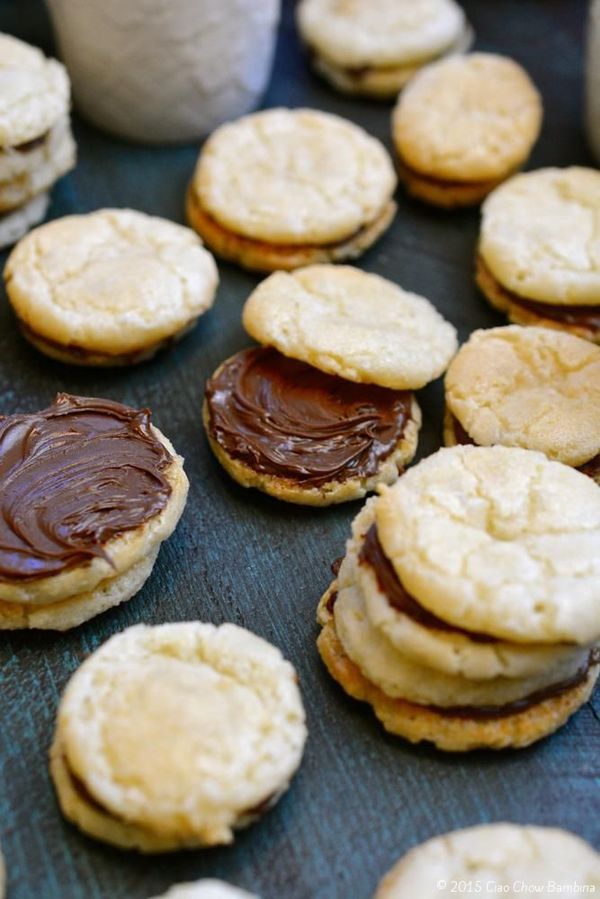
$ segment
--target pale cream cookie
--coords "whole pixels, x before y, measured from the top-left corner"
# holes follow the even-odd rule
[[[441,61],[426,67],[413,78],[400,97],[393,115],[393,137],[400,160],[400,175],[410,193],[436,205],[451,207],[477,203],[525,162],[539,134],[542,118],[541,97],[523,68],[509,58],[487,53],[474,53]]]
[[[277,272],[265,279],[253,292],[244,305],[243,324],[250,335],[263,344],[274,346],[281,353],[303,361],[323,371],[352,381],[376,384],[396,390],[421,388],[444,372],[457,347],[456,330],[437,311],[429,301],[379,276],[348,266],[315,265],[290,273]]]
[[[0,215],[0,250],[9,247],[15,243],[33,227],[41,222],[45,217],[49,202],[49,193],[41,193],[28,202],[11,212]]]
[[[154,627],[136,626],[110,639],[83,664],[72,677],[61,700],[51,758],[51,770],[63,813],[90,835],[123,848],[134,848],[148,852],[232,842],[234,828],[243,827],[260,816],[286,789],[300,762],[306,737],[305,716],[294,670],[276,648],[248,631],[231,624],[216,626],[195,621]]]
[[[600,664],[592,665],[584,679],[568,689],[514,713],[491,717],[475,717],[471,711],[467,714],[458,714],[388,696],[378,687],[370,682],[346,654],[337,634],[334,621],[329,619],[320,632],[317,641],[318,650],[330,674],[352,698],[369,703],[386,730],[413,743],[428,741],[445,751],[463,752],[484,748],[490,749],[523,748],[551,734],[559,728],[590,698],[600,673]]]
[[[335,261],[356,257],[371,245],[390,223],[396,209],[392,197],[397,183],[392,163],[383,145],[358,126],[335,115],[310,109],[269,109],[217,128],[202,148],[188,194],[187,213],[190,223],[219,256],[257,270],[289,269],[314,262]]]
[[[43,137],[21,148],[6,148],[0,151],[0,213],[25,211],[28,204],[44,194],[59,178],[74,166],[76,149],[72,134],[68,114],[59,119]]]
[[[563,169],[548,168],[516,176],[498,188],[487,198],[482,210],[482,222],[478,249],[477,282],[492,305],[508,314],[510,320],[520,324],[533,324],[562,329],[595,342],[600,342],[600,248],[596,239],[596,223],[600,206],[600,173],[594,169],[572,167]]]
[[[497,444],[539,450],[552,459],[577,467],[600,455],[600,349],[589,342],[559,331],[536,327],[507,326],[474,332],[452,360],[444,378],[447,410],[475,444],[482,446]],[[452,419],[447,426],[446,443],[457,443],[456,433],[452,442]]]
[[[413,660],[401,647],[395,646],[370,621],[361,591],[356,587],[340,587],[334,607],[335,628],[346,655],[356,664],[367,679],[391,698],[400,698],[419,705],[450,709],[458,707],[499,708],[521,701],[559,683],[570,681],[586,666],[589,656],[589,647],[549,661],[547,666],[530,675],[510,678],[502,676],[477,680],[458,673],[450,674]]]
[[[218,280],[214,259],[191,230],[162,219],[126,209],[107,209],[84,215],[70,216],[56,220],[36,229],[19,243],[10,255],[4,274],[9,298],[26,338],[48,355],[80,365],[121,365],[137,362],[184,334],[213,303]]]
[[[347,545],[346,554],[339,570],[338,579],[340,587],[353,587],[359,590],[369,624],[409,661],[432,670],[452,677],[458,675],[469,680],[484,681],[499,678],[532,678],[549,671],[575,670],[584,664],[591,648],[560,644],[513,643],[503,640],[481,640],[479,634],[471,635],[465,631],[425,625],[393,605],[379,583],[377,571],[364,560],[359,560],[364,536],[375,522],[375,503],[371,504],[358,515],[353,524],[353,536]]]
[[[377,533],[384,551],[405,588],[426,609],[451,624],[518,643],[550,643],[569,642],[588,645],[600,637],[600,488],[588,477],[541,454],[521,448],[460,446],[441,450],[407,472],[376,504]]]
[[[529,893],[546,897],[556,893],[597,893],[600,889],[600,855],[588,844],[572,833],[554,828],[496,823],[456,831],[436,837],[410,850],[383,879],[373,899],[442,899],[456,893],[458,884],[471,883],[475,891],[514,897]]]
[[[453,0],[370,0],[369,4],[356,0],[302,0],[297,9],[297,20],[300,33],[310,52],[314,66],[327,80],[343,92],[383,99],[393,98],[415,72],[422,66],[436,58],[467,49],[473,37],[462,10]]]
[[[213,879],[204,879],[193,883],[179,884],[172,887],[165,893],[154,899],[259,899],[256,896],[222,881]]]

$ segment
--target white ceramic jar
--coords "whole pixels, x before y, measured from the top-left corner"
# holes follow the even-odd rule
[[[586,87],[585,106],[586,128],[589,143],[598,163],[600,164],[600,0],[591,0],[589,11],[586,44]]]
[[[69,70],[76,105],[90,121],[120,136],[141,142],[158,143],[179,142],[201,138],[223,122],[248,112],[258,104],[266,86],[271,70],[281,0],[48,0],[61,55]]]

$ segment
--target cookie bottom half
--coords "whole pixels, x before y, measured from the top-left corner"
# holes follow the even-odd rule
[[[429,204],[448,209],[452,209],[479,205],[488,194],[514,172],[508,172],[497,179],[482,181],[452,181],[426,175],[411,168],[400,157],[398,165],[398,171],[399,177],[406,190],[411,196]]]
[[[73,596],[65,600],[42,605],[0,601],[0,630],[33,629],[63,631],[76,627],[99,614],[132,598],[141,588],[150,575],[159,551],[159,546],[155,546],[149,553],[130,568],[113,578],[109,578],[101,582],[94,590]]]
[[[490,749],[523,748],[551,734],[565,723],[590,697],[600,672],[600,664],[592,665],[583,681],[559,694],[548,698],[522,711],[494,718],[476,719],[461,715],[457,716],[428,707],[389,697],[380,689],[368,681],[346,654],[336,631],[334,620],[327,612],[327,603],[332,594],[329,590],[321,600],[319,617],[324,624],[317,640],[318,651],[330,674],[351,697],[369,704],[387,731],[414,743],[425,741],[433,743],[439,749],[451,752],[462,752],[486,748]]]
[[[21,206],[9,212],[0,214],[0,249],[6,248],[14,244],[32,228],[40,223],[45,218],[49,202],[49,193],[41,193]]]
[[[411,404],[411,415],[405,425],[400,439],[390,454],[382,460],[376,473],[366,477],[348,477],[342,480],[333,480],[318,486],[305,486],[299,481],[257,471],[245,462],[229,455],[212,434],[210,415],[206,401],[203,407],[203,421],[209,444],[216,458],[231,477],[243,487],[257,489],[277,499],[296,504],[312,506],[327,506],[362,498],[380,485],[394,483],[407,465],[412,461],[417,449],[421,417],[420,409],[414,397]]]
[[[359,230],[342,241],[319,245],[279,245],[250,238],[227,229],[203,210],[191,187],[186,198],[186,216],[189,224],[201,237],[209,248],[219,257],[253,271],[268,272],[279,270],[291,270],[313,264],[342,262],[360,257],[386,231],[393,221],[398,206],[390,199],[374,220],[362,226]]]
[[[520,297],[501,285],[491,272],[479,254],[476,260],[476,283],[491,305],[499,311],[505,313],[510,321],[516,324],[528,326],[538,326],[561,330],[600,345],[600,307],[571,307],[539,303]]]

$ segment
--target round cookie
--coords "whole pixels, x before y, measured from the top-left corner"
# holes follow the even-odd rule
[[[222,881],[213,879],[204,879],[193,883],[174,885],[166,893],[154,899],[259,899],[256,896]]]
[[[426,67],[413,78],[400,97],[393,115],[393,136],[400,161],[400,175],[409,193],[433,204],[451,208],[479,203],[484,197],[525,162],[539,134],[542,118],[541,97],[524,69],[511,59],[489,53],[474,53],[441,61]]]
[[[547,459],[542,454],[517,448],[460,446],[441,450],[408,471],[380,500],[376,507],[377,532],[384,551],[405,588],[424,608],[451,624],[518,643],[578,643],[585,646],[600,638],[600,488],[589,478],[571,468]]]
[[[497,823],[472,827],[436,837],[410,850],[383,879],[373,899],[439,899],[452,896],[454,884],[463,882],[476,884],[490,892],[512,897],[528,892],[548,896],[552,893],[597,892],[600,887],[600,857],[591,846],[572,833],[554,828]]]
[[[458,715],[388,696],[364,676],[357,665],[348,657],[337,634],[334,620],[330,616],[318,636],[317,644],[320,655],[330,674],[351,698],[369,703],[386,730],[413,743],[429,741],[443,751],[464,752],[484,748],[489,749],[524,748],[558,730],[590,697],[600,674],[600,664],[592,663],[584,680],[555,696],[550,697],[522,711],[496,717],[480,718]]]
[[[49,356],[72,364],[105,366],[133,364],[151,356],[160,348],[176,340],[193,327],[198,317],[212,305],[218,281],[214,260],[193,232],[171,222],[130,210],[106,209],[85,215],[69,216],[37,228],[17,245],[9,257],[5,270],[5,278],[8,295],[24,335],[33,345]]]
[[[0,93],[0,148],[16,147],[36,139],[47,132],[69,109],[70,95],[69,80],[64,66],[55,60],[46,58],[40,50],[8,34],[0,34],[0,79],[3,87]]]
[[[444,623],[416,619],[393,604],[393,598],[386,593],[390,581],[381,584],[381,563],[390,568],[391,577],[398,580],[389,562],[371,555],[372,541],[365,539],[375,521],[375,503],[367,503],[353,523],[353,538],[348,542],[345,556],[338,573],[339,587],[359,588],[367,619],[391,647],[401,652],[408,660],[432,670],[453,677],[458,675],[469,680],[486,681],[497,678],[531,678],[550,671],[560,671],[565,664],[573,670],[585,663],[589,650],[567,644],[518,644],[500,640],[481,640],[481,636],[470,634],[466,631],[447,628]],[[561,680],[560,675],[549,679]]]
[[[485,446],[499,444],[541,451],[550,458],[577,467],[589,462],[600,454],[600,348],[567,333],[538,327],[508,326],[474,332],[452,360],[445,377],[446,405],[449,415],[444,437],[447,446],[466,441],[454,426],[455,420],[475,445]]]
[[[138,411],[111,401],[58,394],[53,405],[38,413],[0,417],[0,630],[28,627],[63,630],[72,627],[135,595],[150,574],[161,543],[172,534],[185,506],[188,484],[181,460],[166,437],[151,424],[148,410]]]
[[[314,265],[292,273],[275,273],[261,283],[246,301],[243,312],[243,324],[248,333],[259,342],[274,347],[283,354],[303,361],[325,372],[356,382],[376,384],[395,390],[419,389],[443,373],[457,347],[456,331],[437,311],[430,302],[377,275],[348,266]]]
[[[51,771],[64,815],[90,835],[117,846],[152,852],[233,842],[233,830],[251,823],[278,800],[299,765],[306,737],[303,709],[295,671],[275,647],[246,630],[227,623],[218,627],[197,621],[151,627],[139,625],[113,637],[83,663],[71,679],[61,700],[51,758]]]
[[[25,204],[10,212],[0,215],[0,249],[7,248],[15,243],[33,227],[41,222],[45,217],[49,202],[49,193],[41,193]]]
[[[358,126],[335,115],[308,109],[269,109],[219,127],[203,146],[187,196],[187,219],[217,255],[258,271],[290,269],[316,262],[340,261],[357,257],[373,243],[390,224],[396,209],[392,197],[397,183],[393,165],[383,145]]]
[[[495,190],[486,200],[482,210],[482,221],[477,260],[477,283],[492,305],[508,314],[509,319],[518,324],[532,324],[561,329],[596,342],[600,342],[600,254],[595,243],[596,221],[600,204],[600,173],[592,168],[572,167],[563,169],[548,168],[516,176]]]
[[[0,149],[0,213],[24,211],[30,203],[42,195],[64,174],[74,166],[75,162],[76,149],[71,130],[69,118],[65,113],[43,137],[17,148]]]
[[[451,0],[372,0],[368,4],[355,0],[343,4],[332,0],[302,0],[297,9],[297,20],[300,33],[309,50],[314,67],[335,87],[346,93],[368,96],[381,99],[393,98],[415,72],[423,65],[438,57],[467,49],[473,38],[461,8]]]

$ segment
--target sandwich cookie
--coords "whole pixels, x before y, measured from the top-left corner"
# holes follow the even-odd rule
[[[219,880],[211,879],[205,879],[194,883],[182,884],[174,886],[161,896],[154,899],[258,899],[258,897],[245,891]]]
[[[209,441],[218,460],[238,483],[263,490],[281,500],[308,505],[325,505],[356,499],[383,483],[392,483],[416,453],[421,414],[412,392],[442,374],[456,348],[456,332],[424,298],[406,292],[385,279],[350,267],[319,265],[289,273],[275,273],[262,282],[246,302],[243,313],[244,327],[263,346],[243,351],[224,362],[206,384],[204,422]]]
[[[300,762],[306,737],[305,717],[295,671],[276,648],[243,628],[228,623],[217,627],[207,623],[189,622],[152,627],[137,625],[113,637],[87,659],[70,679],[60,704],[49,764],[63,814],[89,835],[118,847],[154,852],[232,843],[235,829],[247,826],[271,808],[286,790]]]
[[[8,246],[23,235],[31,227],[43,219],[48,203],[48,192],[52,185],[75,165],[75,146],[71,131],[69,115],[70,101],[70,86],[65,67],[55,60],[47,59],[39,49],[6,34],[0,34],[0,79],[2,86],[0,93],[0,247]]]
[[[542,119],[542,104],[540,95],[524,69],[510,58],[488,53],[475,53],[448,59],[426,67],[415,76],[400,96],[393,115],[393,138],[399,156],[401,180],[410,194],[434,205],[450,208],[477,204],[500,183],[521,167],[528,157],[540,131]]]
[[[46,355],[67,363],[92,366],[116,366],[134,364],[150,357],[188,332],[214,301],[218,277],[214,259],[191,230],[162,219],[127,209],[104,209],[85,215],[75,215],[55,220],[36,229],[19,243],[9,257],[4,274],[8,295],[25,339]]]
[[[187,220],[219,257],[258,271],[290,270],[313,263],[338,262],[358,257],[375,242],[390,224],[397,210],[393,197],[397,181],[390,157],[381,143],[355,124],[337,116],[316,110],[279,108],[262,111],[219,127],[203,146],[187,196]]]
[[[301,0],[297,10],[297,19],[300,35],[308,48],[315,70],[336,88],[345,93],[381,99],[393,99],[410,78],[423,66],[439,58],[466,51],[472,42],[473,34],[459,5],[452,0],[371,0],[367,3],[356,0]]]
[[[445,377],[446,408],[443,439],[447,446],[462,444],[519,446],[540,451],[552,459],[578,468],[600,482],[600,347],[564,332],[536,327],[508,326],[474,332],[452,360]]]
[[[596,238],[596,224],[600,209],[600,171],[581,167],[562,168],[549,168],[515,176],[495,190],[486,200],[482,208],[482,221],[477,260],[477,283],[492,306],[506,313],[511,322],[526,325],[537,325],[562,330],[600,344],[600,246]]]
[[[410,850],[382,880],[373,899],[442,899],[456,893],[455,885],[462,883],[477,885],[476,890],[511,897],[533,894],[548,897],[555,894],[596,893],[600,890],[600,857],[591,846],[570,832],[554,828],[496,823],[472,827],[436,837]]]
[[[600,669],[597,642],[600,638],[600,488],[589,478],[536,452],[514,448],[465,446],[441,450],[404,474],[394,486],[368,502],[357,518],[338,575],[319,603],[319,651],[329,671],[350,696],[370,703],[387,730],[414,742],[426,740],[447,751],[526,746],[556,730],[590,697]]]
[[[37,413],[0,417],[0,629],[35,628],[61,630],[69,629],[137,594],[151,572],[161,544],[173,531],[185,506],[188,484],[181,460],[166,437],[152,425],[150,411],[133,409],[113,401],[58,394],[53,405]]]

